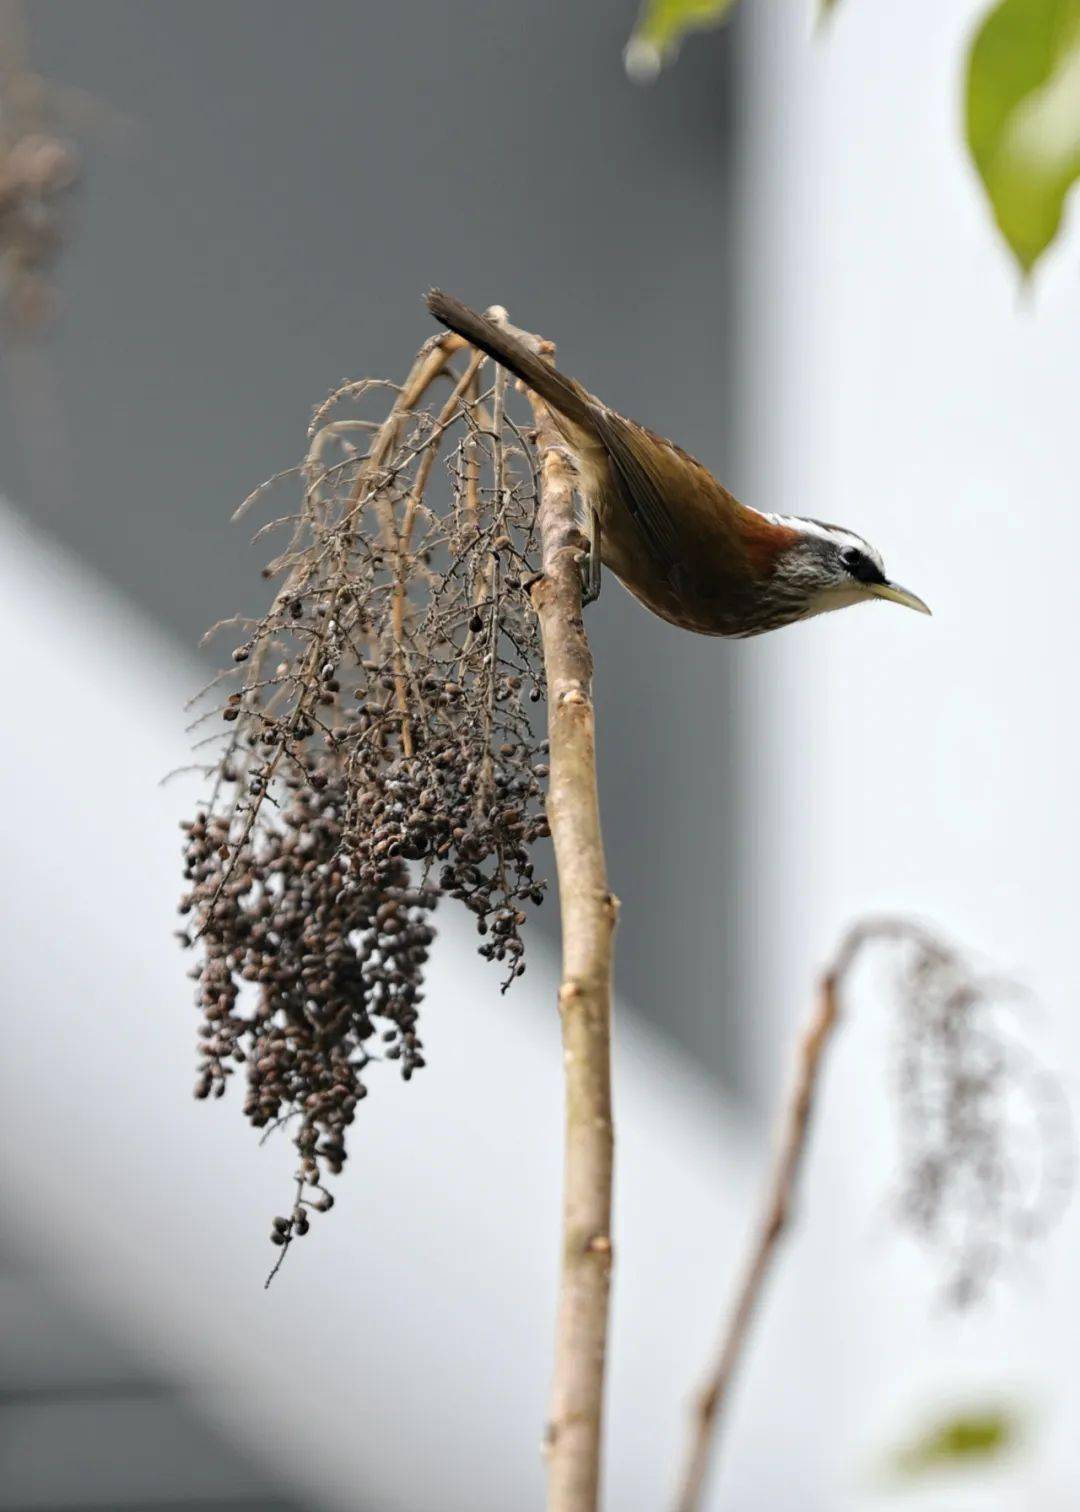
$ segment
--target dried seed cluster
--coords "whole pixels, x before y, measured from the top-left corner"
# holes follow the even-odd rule
[[[217,696],[199,719],[224,722],[224,750],[209,767],[211,798],[185,826],[184,940],[196,948],[201,1063],[195,1094],[220,1096],[237,1065],[247,1072],[246,1114],[259,1129],[290,1121],[299,1158],[292,1214],[275,1219],[271,1239],[281,1247],[308,1230],[308,1211],[331,1206],[324,1178],[343,1169],[347,1136],[373,1060],[396,1061],[406,1081],[425,1064],[419,1022],[436,905],[445,896],[461,902],[474,914],[484,956],[502,964],[504,988],[525,970],[522,926],[545,887],[534,871],[533,846],[548,831],[543,809],[546,743],[535,734],[532,710],[545,693],[539,639],[526,588],[534,573],[535,466],[529,443],[507,414],[502,377],[481,391],[479,357],[470,360],[439,410],[419,407],[415,388],[449,366],[453,340],[425,347],[404,389],[371,382],[346,385],[319,409],[312,426],[301,510],[274,525],[291,530],[289,544],[266,571],[282,582],[267,616],[244,625],[230,668],[206,692]],[[434,498],[433,463],[438,447],[452,439],[442,499]],[[391,413],[380,421],[364,419],[364,406],[390,392]]]

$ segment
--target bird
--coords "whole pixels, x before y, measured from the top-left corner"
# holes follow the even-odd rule
[[[681,447],[610,408],[578,382],[562,373],[514,330],[434,288],[425,296],[428,309],[438,321],[492,358],[542,399],[575,465],[589,543],[585,564],[585,603],[598,596],[601,563],[649,610],[679,628],[706,635],[743,639],[856,604],[884,599],[929,615],[931,610],[918,596],[888,578],[879,552],[851,529],[810,518],[762,512],[741,503],[709,470]]]

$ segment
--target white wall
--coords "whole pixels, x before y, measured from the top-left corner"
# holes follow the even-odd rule
[[[1080,314],[1076,231],[1040,272],[1033,299],[1024,302],[960,143],[961,58],[978,5],[972,0],[844,1],[823,37],[810,38],[808,6],[764,0],[749,8],[744,343],[746,376],[742,495],[760,505],[849,523],[883,549],[890,571],[934,606],[932,621],[883,605],[833,616],[741,649],[747,743],[747,848],[758,877],[747,919],[761,976],[760,1064],[773,1065],[775,1040],[806,1000],[808,983],[847,921],[866,910],[904,910],[927,918],[1036,991],[1038,1044],[1072,1091],[1080,1048],[1077,838],[1077,562],[1080,558],[1076,447]],[[933,1490],[933,1507],[1002,1508],[1074,1506],[1080,1483],[1078,1312],[1075,1272],[1080,1220],[1075,1203],[1066,1223],[977,1315],[961,1322],[933,1310],[932,1273],[892,1235],[883,1214],[883,1162],[888,1160],[887,1029],[867,987],[829,1076],[833,1097],[814,1152],[806,1227],[786,1263],[772,1316],[809,1324],[806,1356],[782,1388],[802,1426],[790,1451],[804,1460],[823,1507],[864,1506],[875,1454],[942,1400],[1005,1392],[1034,1411],[1033,1450],[981,1489]],[[734,1454],[741,1474],[753,1449],[743,1435]]]

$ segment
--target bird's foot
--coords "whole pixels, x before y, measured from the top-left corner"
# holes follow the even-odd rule
[[[588,550],[581,553],[578,559],[582,578],[582,608],[587,607],[599,598],[601,587],[601,563],[594,551]]]

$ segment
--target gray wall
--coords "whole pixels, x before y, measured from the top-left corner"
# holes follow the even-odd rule
[[[227,513],[258,479],[296,460],[310,409],[342,375],[395,374],[429,328],[418,296],[436,281],[481,305],[501,300],[521,322],[558,339],[562,362],[616,406],[675,436],[730,479],[734,361],[731,338],[733,59],[731,32],[702,37],[653,90],[627,83],[619,54],[634,15],[633,0],[471,0],[467,3],[239,3],[35,0],[28,8],[34,66],[129,117],[128,131],[94,128],[73,246],[61,272],[63,312],[45,354],[7,352],[12,402],[0,417],[0,483],[81,555],[192,645],[207,622],[263,600],[256,559]],[[729,887],[730,649],[679,635],[649,617],[612,582],[590,617],[597,651],[606,829],[613,883],[624,902],[618,977],[626,995],[716,1069],[732,1068],[736,1051],[717,1005],[727,1002],[734,943],[722,933]]]

